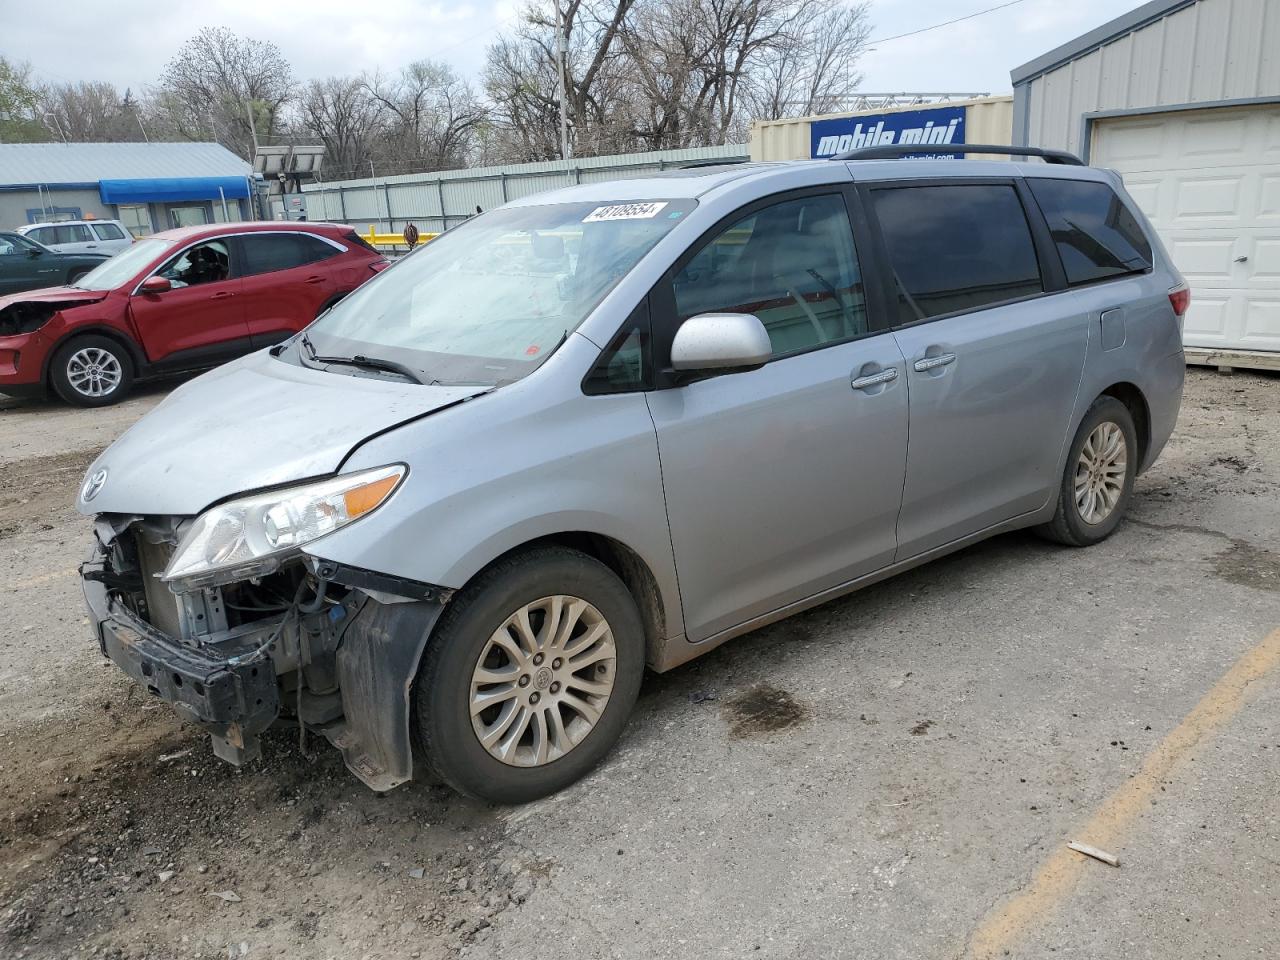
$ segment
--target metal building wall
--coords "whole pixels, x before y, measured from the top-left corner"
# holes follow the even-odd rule
[[[459,223],[476,213],[531,194],[576,184],[641,175],[703,160],[743,161],[749,158],[747,146],[732,145],[590,158],[356,180],[302,186],[309,221],[327,220],[350,223],[363,233],[375,225],[381,231],[399,232],[410,221],[423,231],[438,231]]]
[[[1058,64],[1033,62],[1034,75],[1020,81],[1015,70],[1015,137],[1019,143],[1088,153],[1083,141],[1084,115],[1106,111],[1209,104],[1280,97],[1280,2],[1269,0],[1178,0],[1149,4],[1134,13],[1150,12],[1146,21],[1117,36],[1103,37],[1083,51],[1066,53]],[[1042,59],[1052,60],[1055,50]]]
[[[82,215],[92,215],[101,219],[111,219],[117,217],[114,208],[103,205],[97,189],[43,190],[31,190],[0,191],[0,230],[6,230],[29,223],[27,210],[55,207],[79,208]]]
[[[754,122],[752,126],[750,152],[752,161],[781,161],[811,158],[810,125],[811,121],[922,110],[938,107],[965,107],[965,136],[968,143],[1008,144],[1012,142],[1013,100],[1009,95],[941,103],[878,109],[839,114]]]

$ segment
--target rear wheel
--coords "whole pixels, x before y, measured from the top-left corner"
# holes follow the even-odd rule
[[[88,269],[78,269],[69,273],[67,281],[68,285],[75,284],[80,279],[86,275],[89,271]]]
[[[582,777],[604,756],[620,736],[639,690],[644,664],[643,630],[636,606],[624,584],[611,570],[585,554],[568,549],[542,548],[515,555],[484,572],[452,601],[429,642],[415,689],[415,728],[428,764],[439,778],[465,794],[500,803],[522,803],[553,793]]]
[[[124,399],[132,389],[134,375],[132,359],[127,349],[115,340],[100,336],[84,336],[73,340],[61,348],[53,359],[50,374],[52,385],[60,397],[71,404],[84,407],[106,406]]]
[[[1053,519],[1038,530],[1048,538],[1070,546],[1088,546],[1107,538],[1120,523],[1128,507],[1136,473],[1138,451],[1135,426],[1129,409],[1116,398],[1104,395],[1095,401],[1082,421],[1072,444],[1060,486],[1057,508]]]

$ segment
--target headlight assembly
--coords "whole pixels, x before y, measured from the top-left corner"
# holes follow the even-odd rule
[[[161,578],[164,582],[189,590],[273,573],[284,560],[297,554],[300,548],[369,514],[388,499],[408,472],[405,466],[397,464],[294,487],[244,497],[215,506],[198,516],[184,535]]]

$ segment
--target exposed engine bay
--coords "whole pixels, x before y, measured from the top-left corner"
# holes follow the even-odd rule
[[[259,756],[259,735],[270,726],[284,724],[324,736],[342,752],[349,768],[373,789],[386,790],[412,777],[412,750],[409,740],[409,692],[425,642],[451,591],[298,555],[267,575],[177,593],[160,578],[190,519],[101,515],[96,522],[94,555],[82,566],[85,592],[103,653],[157,697],[171,703],[180,716],[207,729],[218,757],[238,765]]]
[[[67,302],[36,300],[14,303],[0,310],[0,336],[11,336],[33,332],[44,326],[56,314],[62,310],[83,306],[84,300],[72,300]]]

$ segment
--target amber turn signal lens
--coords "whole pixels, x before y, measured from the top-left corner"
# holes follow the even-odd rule
[[[348,517],[353,519],[377,507],[390,493],[399,481],[400,476],[388,476],[348,491],[343,494],[346,509]]]

